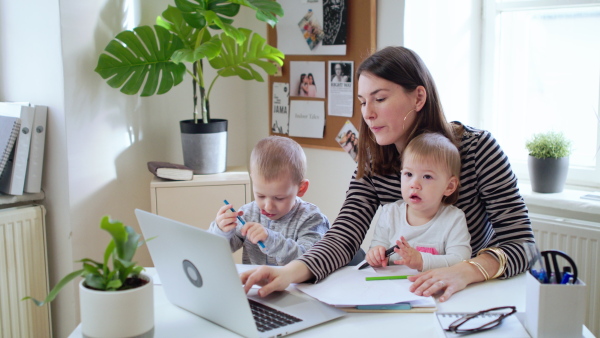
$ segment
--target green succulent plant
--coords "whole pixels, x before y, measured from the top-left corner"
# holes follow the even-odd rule
[[[526,147],[530,155],[538,159],[551,158],[559,158],[568,157],[571,153],[571,141],[566,138],[562,132],[557,132],[551,131],[549,132],[534,134],[533,137],[526,142]]]
[[[138,276],[144,268],[136,264],[132,260],[138,247],[144,244],[146,240],[140,240],[141,236],[130,226],[124,226],[122,222],[118,221],[112,221],[108,216],[104,216],[100,223],[100,228],[109,232],[112,237],[104,253],[103,262],[98,262],[88,258],[77,261],[83,263],[82,269],[72,272],[61,279],[42,302],[29,296],[22,298],[22,300],[26,300],[31,299],[36,305],[41,306],[52,301],[64,286],[79,276],[84,277],[86,286],[90,288],[102,291],[113,291],[126,290],[134,287],[135,283],[140,279]]]
[[[279,66],[283,65],[284,53],[267,44],[264,38],[248,29],[233,27],[233,19],[238,13],[241,5],[252,9],[256,12],[256,18],[273,26],[278,22],[277,16],[283,16],[281,5],[274,0],[174,0],[176,7],[170,6],[157,18],[154,27],[142,26],[119,33],[107,46],[100,56],[95,70],[110,86],[130,95],[150,96],[156,94],[164,94],[183,81],[186,72],[192,76],[194,110],[193,119],[198,124],[198,114],[202,116],[202,123],[210,122],[209,96],[215,81],[221,77],[237,76],[242,79],[263,82],[263,77],[255,68],[261,69],[270,75],[275,74]],[[207,60],[217,72],[206,91],[203,60]],[[185,62],[191,64],[191,69],[186,68]]]

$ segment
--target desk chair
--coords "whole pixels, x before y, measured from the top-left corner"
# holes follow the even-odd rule
[[[356,253],[353,258],[347,265],[348,266],[355,266],[361,262],[365,259],[366,255],[365,251],[361,248],[359,248],[359,249]]]

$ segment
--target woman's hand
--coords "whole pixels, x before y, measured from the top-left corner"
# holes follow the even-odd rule
[[[247,293],[253,285],[259,285],[263,287],[258,290],[259,297],[264,297],[275,291],[283,291],[292,283],[300,283],[314,277],[306,265],[300,261],[295,260],[282,267],[264,266],[243,272],[240,276],[241,281],[244,286],[244,291]]]
[[[413,276],[408,277],[409,281],[415,282],[410,286],[409,290],[417,295],[428,297],[440,292],[444,292],[439,298],[439,302],[445,302],[455,293],[464,289],[467,285],[471,283],[471,274],[474,272],[471,268],[470,264],[464,263],[459,263],[449,267],[439,268],[426,271]]]
[[[407,278],[414,283],[410,286],[409,291],[413,292],[417,295],[430,296],[438,292],[443,292],[439,299],[442,302],[446,301],[455,293],[463,289],[468,285],[472,283],[484,281],[485,279],[481,271],[475,266],[467,262],[462,262],[449,267],[433,269]],[[479,264],[485,269],[488,274],[492,276],[499,270],[499,262],[489,254],[483,254],[469,260]]]

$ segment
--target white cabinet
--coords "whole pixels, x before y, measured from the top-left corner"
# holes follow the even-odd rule
[[[211,222],[215,219],[218,209],[224,205],[224,199],[233,204],[236,209],[251,201],[251,195],[250,178],[248,172],[239,168],[232,168],[223,173],[208,175],[195,175],[192,181],[171,181],[154,177],[151,183],[151,205],[153,213],[207,230]],[[241,263],[241,249],[234,254],[235,263]]]

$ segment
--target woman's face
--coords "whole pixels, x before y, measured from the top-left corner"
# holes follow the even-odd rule
[[[335,67],[335,74],[339,76],[343,75],[342,74],[342,68],[340,64],[336,64]]]
[[[358,80],[358,98],[361,104],[361,110],[363,118],[368,126],[375,136],[376,142],[380,145],[386,145],[395,144],[399,152],[405,148],[409,129],[415,120],[417,110],[421,108],[422,104],[418,106],[419,102],[418,97],[418,89],[408,94],[403,87],[395,83],[376,76],[368,72],[362,72]]]

